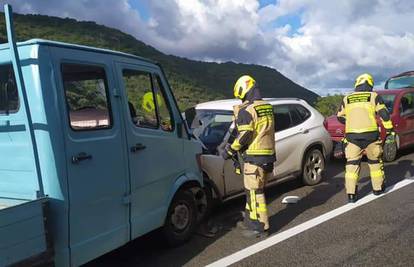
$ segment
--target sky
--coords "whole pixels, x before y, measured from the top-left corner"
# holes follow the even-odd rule
[[[410,0],[237,0],[68,0],[57,1],[49,0],[8,0],[16,12],[26,14],[41,14],[92,21],[124,31],[165,53],[200,60],[220,62],[231,61],[264,65],[274,68],[295,82],[321,94],[336,92],[338,88],[351,88],[357,75],[366,72],[371,73],[374,77],[377,87],[381,87],[389,76],[414,69],[414,1]],[[2,4],[7,1],[0,0]]]

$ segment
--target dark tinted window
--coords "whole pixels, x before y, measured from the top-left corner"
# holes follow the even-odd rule
[[[274,109],[275,126],[275,130],[276,132],[284,130],[289,128],[290,126],[291,128],[292,120],[291,122],[290,110],[288,105],[282,105],[278,106],[275,106]]]
[[[11,63],[6,65],[0,65],[0,114],[4,114],[15,113],[19,108],[19,101],[17,88],[13,70]]]
[[[401,98],[400,107],[400,112],[402,116],[414,113],[414,93],[407,93]]]
[[[310,111],[308,110],[304,107],[300,105],[294,105],[294,107],[300,116],[302,120],[303,121],[307,120],[311,115]]]
[[[62,73],[64,85],[66,100],[68,108],[70,122],[70,126],[75,130],[89,130],[109,128],[112,124],[110,109],[110,105],[108,99],[108,89],[105,71],[102,67],[76,64],[62,64]]]

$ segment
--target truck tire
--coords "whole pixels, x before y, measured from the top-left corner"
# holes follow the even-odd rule
[[[325,159],[322,153],[319,149],[315,148],[311,148],[305,155],[303,162],[302,181],[303,179],[304,184],[309,185],[315,185],[319,183],[322,179],[325,169]]]
[[[397,149],[398,151],[397,144],[395,143],[393,144],[385,143],[383,147],[383,160],[386,162],[391,162],[395,160],[397,156]]]
[[[163,235],[167,242],[171,246],[178,246],[184,243],[190,239],[196,228],[197,222],[197,206],[194,194],[189,190],[181,190],[176,193],[173,199],[168,211],[166,220],[164,226],[162,230]]]

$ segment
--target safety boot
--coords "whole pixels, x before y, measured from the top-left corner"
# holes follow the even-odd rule
[[[358,186],[356,186],[355,190],[355,194],[347,194],[348,196],[348,203],[354,203],[356,202],[358,198],[357,194],[358,188]]]
[[[262,231],[247,229],[242,231],[242,235],[247,238],[259,238],[268,237],[269,235],[268,231]]]
[[[373,190],[373,194],[377,196],[383,194],[385,190],[385,187],[386,186],[382,185],[380,190]]]
[[[357,195],[355,194],[348,194],[348,203],[355,203],[357,200]]]

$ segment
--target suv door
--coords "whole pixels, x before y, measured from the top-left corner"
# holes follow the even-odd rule
[[[117,72],[121,82],[123,104],[123,112],[126,128],[131,189],[130,203],[131,215],[131,237],[134,238],[163,225],[168,206],[168,199],[174,183],[179,176],[185,173],[185,165],[183,156],[183,139],[179,138],[179,128],[177,123],[179,119],[173,112],[172,96],[163,77],[159,68],[151,65],[146,66],[122,63],[117,63]]]
[[[400,117],[398,128],[400,141],[400,145],[401,147],[409,145],[414,143],[414,92],[408,92],[401,96],[399,109]]]
[[[298,104],[282,104],[274,106],[275,128],[276,154],[277,159],[276,166],[273,175],[278,178],[282,178],[295,172],[300,171],[302,162],[303,141],[309,131],[304,123],[310,116],[310,112],[305,108]]]
[[[99,63],[86,63],[79,51],[63,53],[60,49],[59,55],[66,56],[71,61],[64,61],[57,59],[56,63],[59,83],[63,91],[62,98],[63,122],[65,135],[69,196],[69,209],[70,245],[72,264],[77,266],[95,257],[122,245],[129,241],[128,207],[123,204],[123,199],[128,189],[128,178],[125,148],[125,141],[117,98],[110,94],[111,89],[115,88],[111,68],[103,58],[99,59]],[[78,61],[73,60],[78,57]]]

